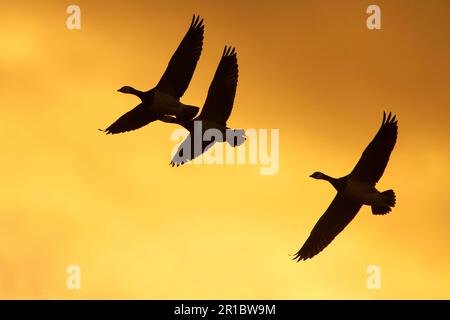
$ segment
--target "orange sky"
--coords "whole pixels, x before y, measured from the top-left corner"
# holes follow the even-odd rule
[[[122,1],[76,1],[81,9],[81,30],[66,29],[66,8],[73,2],[19,0],[0,7],[0,143],[2,147],[0,199],[0,298],[80,298],[213,299],[217,298],[270,299],[367,299],[450,298],[449,172],[450,43],[450,5],[449,1],[376,1],[382,11],[382,31],[369,31],[366,27],[368,1]],[[124,84],[147,90],[157,83],[178,43],[186,31],[193,13],[203,15],[206,27],[203,52],[192,81],[182,101],[188,104],[202,105],[225,44],[237,48],[240,74],[235,104],[229,123],[230,127],[280,129],[280,170],[276,176],[261,176],[259,165],[194,165],[172,168],[168,166],[174,142],[169,139],[175,126],[156,122],[136,132],[108,137],[98,132],[138,103],[137,98],[115,92]],[[379,126],[383,110],[393,110],[399,117],[399,139],[378,189],[394,188],[398,206],[387,216],[373,216],[366,207],[336,240],[314,259],[296,264],[290,260],[335,195],[329,184],[307,178],[317,169],[336,177],[349,173]],[[81,290],[73,291],[66,289],[66,267],[72,264],[81,266]],[[382,274],[382,290],[366,289],[366,267],[379,264]]]

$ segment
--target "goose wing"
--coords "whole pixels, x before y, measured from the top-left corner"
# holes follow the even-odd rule
[[[386,119],[386,113],[384,113],[382,124],[378,132],[374,138],[364,151],[359,161],[353,170],[350,175],[355,179],[372,184],[376,184],[382,176],[389,160],[390,155],[396,143],[398,131],[396,116],[394,116],[390,112]]]
[[[142,127],[153,121],[157,120],[157,116],[154,114],[146,107],[142,104],[139,104],[138,106],[123,115],[112,124],[108,128],[103,131],[109,134],[114,134],[121,133],[137,129]]]
[[[179,46],[172,57],[165,72],[156,87],[157,89],[170,95],[178,99],[184,94],[190,82],[202,51],[204,29],[203,20],[198,16],[194,15],[189,29]]]
[[[236,92],[238,77],[238,72],[237,55],[235,49],[230,47],[225,47],[221,60],[219,64],[212,82],[209,88],[208,94],[203,108],[199,118],[202,119],[207,119],[225,125],[231,113]]]
[[[302,247],[296,254],[294,258],[297,261],[309,259],[316,255],[329,245],[334,238],[349,224],[359,211],[362,205],[358,203],[350,201],[340,193],[338,193],[324,214],[323,214],[314,227],[310,235]]]
[[[182,143],[181,143],[176,152],[173,156],[172,161],[169,163],[172,167],[176,165],[177,167],[186,163],[194,159],[202,154],[211,148],[215,143],[215,141],[202,141],[202,146],[196,150],[195,143],[192,138],[194,136],[190,133]]]

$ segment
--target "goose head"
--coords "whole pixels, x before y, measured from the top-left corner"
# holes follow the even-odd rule
[[[314,172],[311,176],[310,174],[310,177],[316,179],[326,180],[327,177],[328,176],[321,172],[316,171],[318,172]]]
[[[329,176],[321,172],[315,172],[309,176],[315,179],[323,180],[327,181],[332,184],[332,185],[337,191],[341,191],[345,189],[346,187],[346,177],[337,179]]]
[[[116,91],[129,94],[135,94],[136,90],[137,89],[135,89],[130,86],[124,86]]]

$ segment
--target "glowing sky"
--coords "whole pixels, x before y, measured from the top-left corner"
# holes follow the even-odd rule
[[[132,298],[213,299],[217,298],[270,299],[365,299],[450,298],[450,208],[449,195],[450,81],[450,3],[446,1],[376,1],[382,11],[382,30],[369,31],[366,27],[366,7],[373,2],[356,1],[76,1],[81,9],[81,30],[66,29],[68,1],[1,1],[0,15],[0,180],[0,298]],[[232,127],[280,129],[280,169],[276,176],[261,176],[259,165],[194,165],[172,168],[168,166],[175,142],[169,139],[174,126],[156,122],[136,132],[110,137],[98,132],[138,103],[137,98],[115,91],[126,84],[146,91],[156,84],[188,26],[193,12],[204,16],[206,28],[203,52],[192,81],[182,101],[187,104],[202,105],[225,44],[237,48],[240,75],[234,109],[228,124]],[[307,177],[317,169],[337,177],[348,174],[380,125],[383,109],[395,112],[399,119],[399,139],[385,173],[378,186],[380,190],[393,188],[397,194],[397,207],[387,216],[373,216],[366,207],[332,244],[312,260],[295,264],[289,255],[297,251],[335,194],[330,184]],[[73,263],[81,267],[81,291],[66,289],[66,268]],[[366,267],[373,264],[381,266],[382,289],[368,291]]]

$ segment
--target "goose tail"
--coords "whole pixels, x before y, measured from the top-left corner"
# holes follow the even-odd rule
[[[395,207],[396,201],[396,196],[394,191],[392,190],[388,190],[381,193],[382,197],[386,204],[390,206],[391,207]]]
[[[226,140],[230,146],[235,147],[237,147],[243,144],[246,140],[245,130],[241,129],[237,129],[233,130],[231,129],[227,129],[226,138]]]
[[[396,203],[396,196],[394,191],[392,190],[388,190],[381,193],[381,196],[385,204],[384,206],[372,206],[372,213],[376,215],[383,215],[389,213],[392,209],[390,208],[395,207]]]

